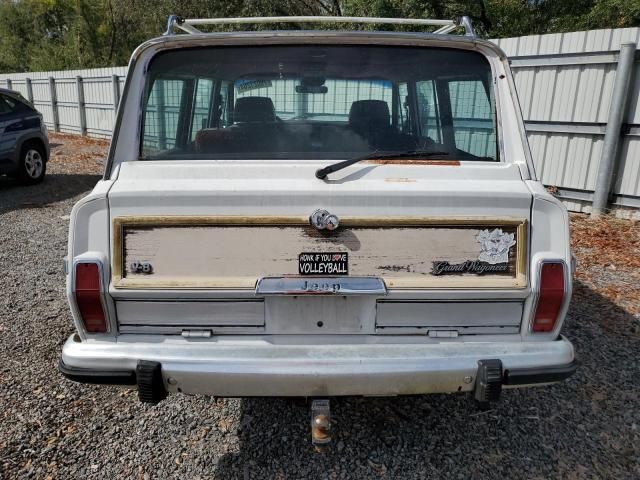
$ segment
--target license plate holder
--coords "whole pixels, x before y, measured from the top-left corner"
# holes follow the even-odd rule
[[[298,257],[298,273],[305,276],[348,275],[348,253],[344,252],[301,252]]]

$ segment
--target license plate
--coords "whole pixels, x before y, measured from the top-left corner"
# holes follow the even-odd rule
[[[340,252],[332,253],[302,252],[299,256],[299,275],[348,275],[348,254]]]

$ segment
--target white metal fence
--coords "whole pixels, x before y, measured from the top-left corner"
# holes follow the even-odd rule
[[[94,137],[107,138],[111,136],[117,107],[127,71],[127,67],[111,67],[94,69],[6,74],[0,75],[0,86],[19,91],[23,96],[31,101],[42,114],[49,129],[62,132],[88,135]]]
[[[593,196],[607,124],[621,43],[640,41],[640,28],[610,29],[494,40],[511,59],[519,97],[537,172],[544,184],[555,186],[571,210],[588,211]],[[620,139],[618,161],[612,191],[612,204],[618,206],[640,208],[640,108],[638,104],[640,85],[640,65],[637,56],[634,66],[635,74],[627,95],[628,104]]]
[[[640,28],[630,28],[511,38],[495,40],[510,57],[538,176],[547,185],[554,186],[572,211],[589,211],[601,158],[621,44],[627,42],[640,43]],[[113,126],[116,108],[127,71],[126,67],[83,70],[6,74],[0,75],[0,87],[14,88],[31,100],[42,113],[49,128],[58,131],[108,138]],[[634,78],[627,96],[628,106],[622,128],[611,201],[614,206],[632,208],[636,217],[640,208],[640,108],[638,104],[640,85],[640,65],[636,57]]]

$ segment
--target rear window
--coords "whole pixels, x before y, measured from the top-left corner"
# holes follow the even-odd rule
[[[144,102],[141,153],[142,159],[339,159],[375,152],[421,151],[438,152],[443,158],[459,160],[498,161],[495,106],[491,68],[485,57],[479,53],[454,49],[406,47],[312,45],[300,46],[219,47],[174,50],[158,54],[150,65]]]
[[[17,93],[8,93],[2,96],[4,100],[8,106],[11,112],[15,113],[22,112],[30,112],[34,110],[34,109],[26,99]]]

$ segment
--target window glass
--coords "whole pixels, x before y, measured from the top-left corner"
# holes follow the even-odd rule
[[[410,114],[409,110],[408,91],[408,86],[406,82],[401,82],[397,84],[397,95],[395,100],[397,107],[395,124],[399,131],[405,134],[410,134],[411,132]]]
[[[11,112],[11,108],[7,102],[5,101],[5,97],[2,95],[0,95],[0,114],[8,113]]]
[[[35,110],[30,105],[28,101],[18,93],[11,93],[4,96],[5,100],[9,106],[11,111],[16,113],[23,112],[29,112]]]
[[[195,79],[195,95],[193,109],[193,115],[191,125],[191,132],[190,136],[191,140],[195,140],[195,137],[198,130],[209,127],[211,103],[212,97],[213,81],[209,79],[201,79]]]
[[[144,149],[150,152],[164,151],[175,147],[178,128],[178,122],[184,85],[184,80],[158,78],[154,83],[153,87],[149,93],[144,114]]]
[[[440,126],[440,121],[437,102],[437,98],[434,81],[425,81],[417,82],[416,87],[416,93],[418,98],[420,129],[422,135],[427,137],[436,142],[442,142],[442,138]]]
[[[326,89],[322,94],[298,93],[296,88],[301,86],[301,79],[276,79],[272,80],[241,80],[235,82],[235,98],[254,97],[268,97],[272,101],[277,117],[282,120],[292,120],[311,119],[319,121],[338,122],[348,122],[350,109],[353,102],[360,100],[378,100],[387,103],[387,108],[391,111],[392,84],[387,81],[370,81],[326,79],[323,85]]]
[[[220,119],[219,125],[222,129],[233,124],[232,116],[232,107],[231,107],[233,99],[233,86],[232,82],[226,81],[222,81],[221,84],[220,93],[218,99],[219,110],[218,114]]]
[[[481,157],[496,156],[496,140],[494,114],[492,106],[493,100],[489,97],[482,81],[478,80],[449,81],[449,90],[456,147],[461,150]]]
[[[312,159],[342,159],[375,151],[380,153],[425,150],[456,160],[497,160],[495,125],[495,105],[491,94],[487,95],[484,85],[491,85],[491,68],[485,57],[476,52],[453,49],[408,47],[310,45],[294,46],[209,47],[171,50],[157,55],[150,64],[143,118],[144,137],[140,157],[147,159]]]
[[[19,102],[7,94],[5,97],[4,95],[4,99],[9,108],[11,112],[17,112],[20,110],[19,106]]]

